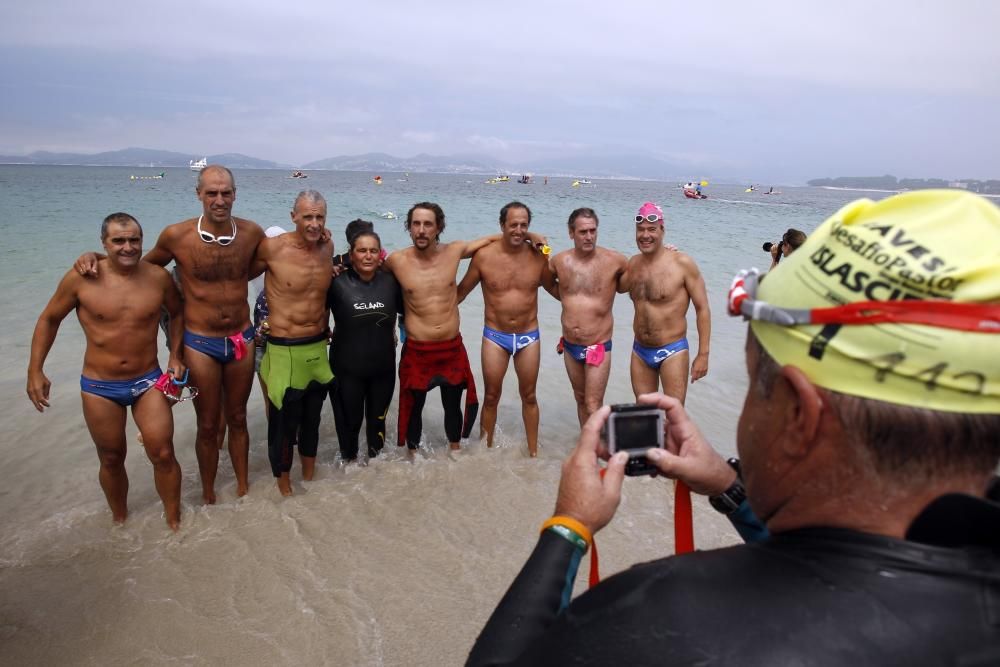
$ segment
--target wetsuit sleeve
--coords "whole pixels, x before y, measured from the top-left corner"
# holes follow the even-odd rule
[[[528,560],[494,611],[472,649],[466,665],[491,665],[512,663],[533,643],[541,637],[549,626],[570,602],[574,581],[584,550],[550,530],[545,530]]]
[[[770,534],[764,523],[757,516],[750,507],[748,502],[745,498],[740,506],[733,512],[727,516],[731,523],[746,543],[760,542],[768,538]]]
[[[327,291],[326,302],[327,309],[333,312],[335,307],[336,301],[336,286],[335,288],[336,281],[336,277],[331,280],[331,281]]]

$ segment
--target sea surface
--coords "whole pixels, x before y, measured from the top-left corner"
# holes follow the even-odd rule
[[[84,342],[76,317],[66,318],[44,368],[52,383],[51,408],[39,415],[25,396],[26,369],[34,323],[61,278],[82,251],[99,249],[99,222],[110,212],[125,210],[141,220],[148,250],[164,226],[199,213],[194,172],[170,168],[163,179],[130,179],[159,173],[159,169],[87,167],[0,166],[0,313],[0,471],[0,665],[250,665],[283,664],[380,665],[461,665],[483,624],[535,544],[538,527],[552,512],[561,463],[579,435],[575,407],[562,359],[554,351],[560,332],[560,305],[544,293],[539,296],[543,354],[538,390],[541,414],[539,459],[528,459],[514,373],[508,373],[499,410],[496,446],[488,450],[474,435],[457,455],[448,451],[439,403],[433,395],[426,405],[422,448],[411,462],[390,441],[384,455],[367,466],[341,465],[331,413],[323,414],[316,481],[303,484],[293,467],[294,498],[279,497],[269,470],[262,399],[256,386],[249,403],[251,493],[239,500],[227,454],[221,456],[217,506],[202,506],[194,448],[194,415],[190,403],[175,407],[175,448],[183,473],[181,531],[172,535],[166,528],[148,464],[129,417],[130,518],[114,527],[97,479],[98,461],[82,417],[78,385]],[[573,187],[571,178],[488,184],[485,176],[383,174],[383,185],[373,184],[373,172],[308,172],[308,179],[292,179],[286,171],[238,171],[234,213],[266,225],[290,226],[289,210],[299,189],[317,189],[328,199],[328,223],[340,252],[345,223],[359,217],[373,220],[388,251],[410,245],[402,223],[411,204],[427,200],[441,203],[448,217],[444,240],[469,239],[496,232],[500,206],[516,198],[532,207],[532,230],[546,235],[555,252],[571,247],[565,225],[571,209],[592,206],[600,215],[599,244],[634,255],[634,214],[644,200],[661,203],[667,216],[666,240],[695,258],[704,275],[713,312],[709,375],[689,389],[688,408],[710,441],[724,454],[734,453],[736,424],[747,382],[742,356],[745,324],[725,315],[725,297],[731,277],[740,268],[770,265],[761,245],[792,227],[809,232],[845,202],[877,194],[782,186],[782,194],[747,193],[744,186],[707,186],[708,200],[686,200],[676,183],[596,180],[592,186]],[[672,483],[662,479],[626,479],[622,504],[613,522],[598,536],[603,576],[636,563],[672,553]],[[631,301],[619,294],[607,402],[630,402]],[[738,542],[734,530],[700,498],[694,498],[696,545],[708,549]],[[483,301],[477,289],[461,307],[462,330],[474,371],[479,376]],[[693,309],[688,316],[692,350],[698,348]],[[395,434],[395,399],[386,429]],[[586,565],[575,592],[585,590]]]

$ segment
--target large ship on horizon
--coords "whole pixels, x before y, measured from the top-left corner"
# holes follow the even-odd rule
[[[207,165],[207,157],[203,157],[202,159],[195,161],[193,160],[189,161],[189,166],[190,170],[199,172],[203,170]]]

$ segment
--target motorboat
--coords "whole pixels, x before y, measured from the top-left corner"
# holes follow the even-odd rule
[[[522,174],[520,178],[516,181],[520,184],[532,184],[532,174]]]
[[[195,161],[189,161],[189,167],[191,171],[195,171],[199,172],[207,167],[207,157],[203,157],[202,159]]]
[[[688,188],[684,188],[683,193],[686,198],[693,199],[707,199],[708,196],[697,191],[698,190]]]
[[[299,170],[295,170],[291,175],[290,178],[308,178],[308,175]]]

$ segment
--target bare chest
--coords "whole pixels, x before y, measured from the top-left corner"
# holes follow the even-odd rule
[[[267,271],[268,286],[290,295],[318,292],[325,294],[331,281],[331,265],[328,258],[312,253],[286,253],[278,260],[269,263]]]
[[[409,261],[400,262],[395,273],[405,295],[409,297],[433,296],[447,290],[455,288],[458,262],[448,257],[442,256],[435,262]]]
[[[480,268],[480,273],[483,290],[488,293],[529,292],[537,290],[541,282],[542,263],[529,256],[514,258],[504,256],[485,262]]]
[[[602,262],[579,262],[567,257],[557,268],[560,292],[567,295],[575,295],[595,297],[605,297],[615,294],[617,285],[617,274],[615,267]]]
[[[215,243],[205,243],[196,238],[186,240],[175,254],[182,272],[190,279],[206,283],[247,280],[250,260],[253,248],[239,239],[229,246],[221,246]]]
[[[130,282],[116,285],[96,284],[80,291],[78,314],[82,323],[101,326],[128,328],[159,322],[163,300],[162,291],[157,288]]]
[[[666,302],[685,296],[683,275],[680,270],[669,265],[641,266],[630,266],[630,296],[634,302],[649,302],[653,303]]]

